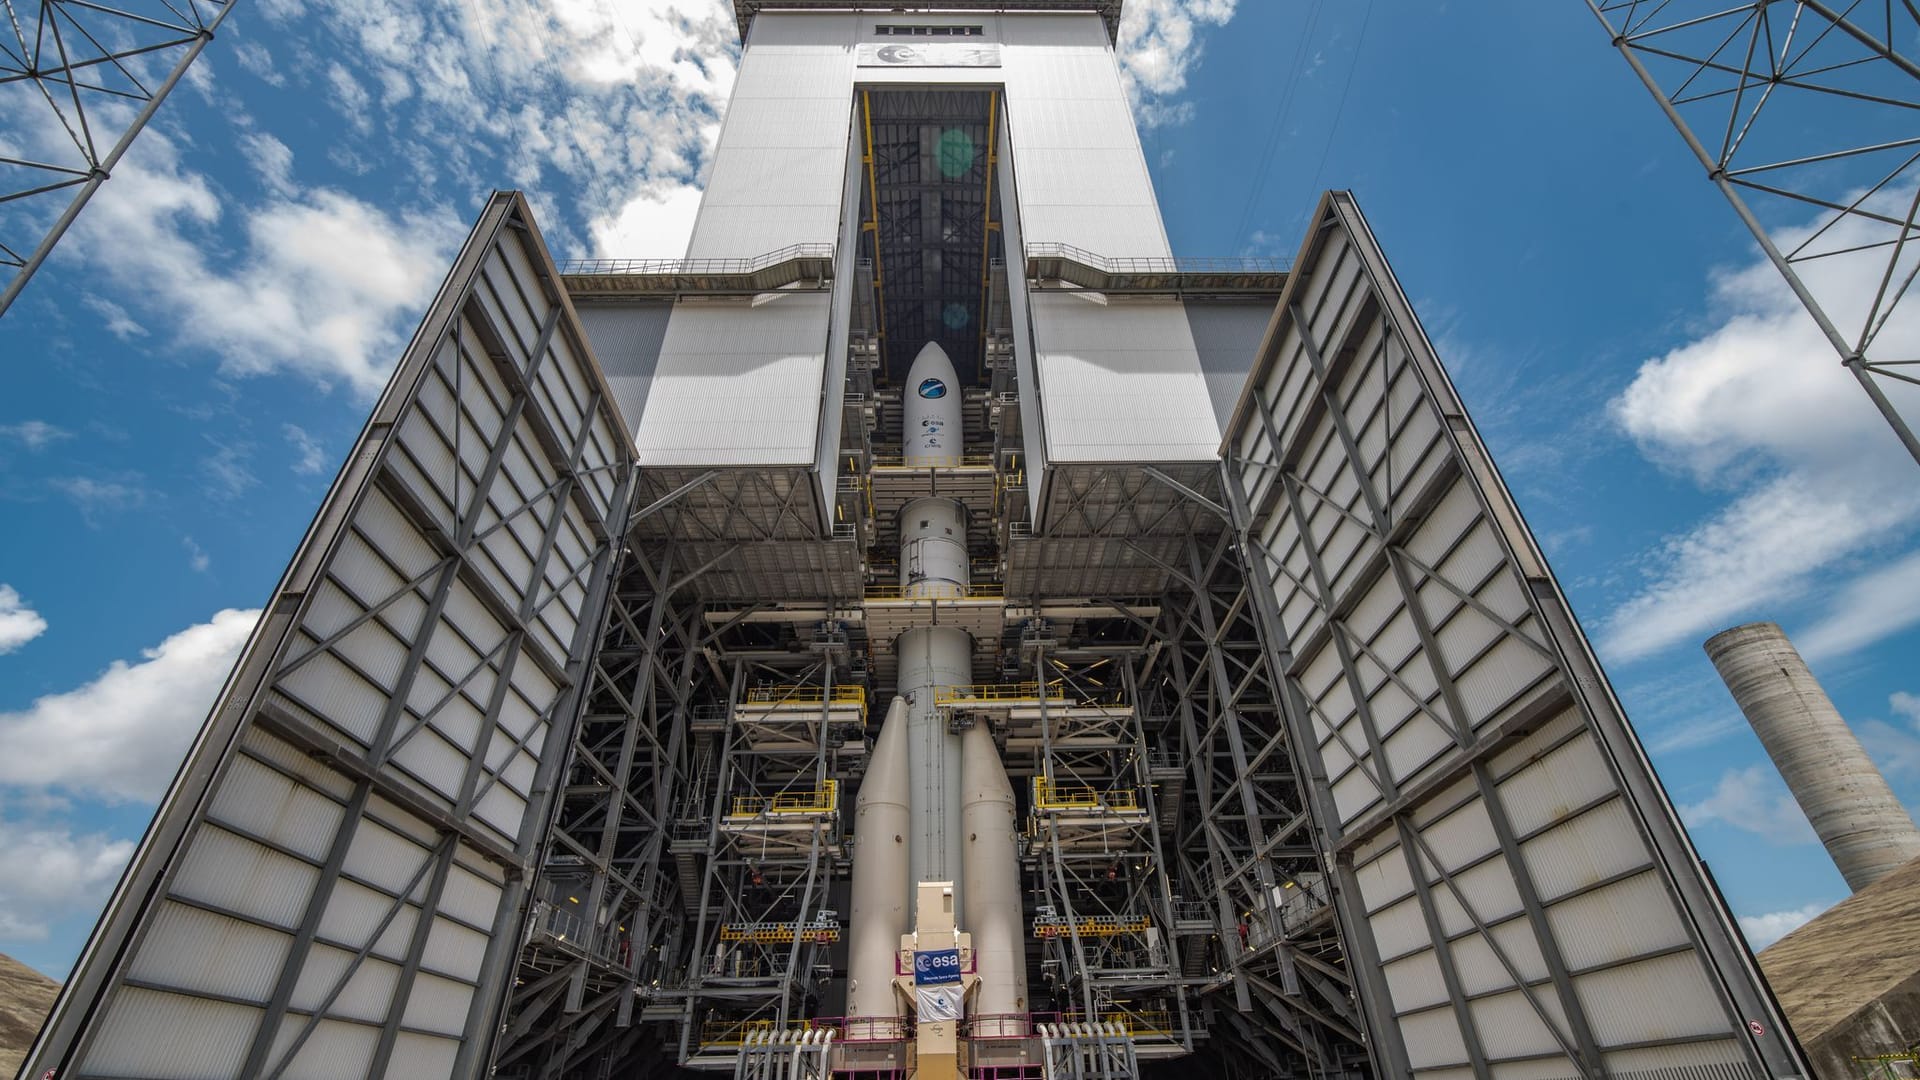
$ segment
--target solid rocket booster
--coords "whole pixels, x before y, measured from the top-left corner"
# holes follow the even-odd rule
[[[906,466],[923,465],[959,458],[964,442],[961,394],[952,362],[940,345],[930,341],[920,352],[911,366],[903,394],[904,429],[903,450]]]
[[[1027,1005],[1026,960],[1020,891],[1014,793],[991,733],[983,722],[964,732],[961,777],[962,793],[959,832],[962,855],[962,890],[981,981],[976,1002],[974,1034],[986,1036],[1025,1036]]]
[[[897,1018],[902,1011],[893,986],[899,937],[910,929],[909,917],[914,888],[909,872],[907,838],[910,826],[909,773],[907,755],[907,704],[903,697],[894,698],[875,742],[867,773],[856,799],[849,960],[848,1017],[856,1019]],[[884,1028],[870,1033],[874,1037],[891,1037]]]

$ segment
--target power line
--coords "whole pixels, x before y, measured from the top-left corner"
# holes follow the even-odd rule
[[[1245,236],[1256,204],[1268,177],[1273,157],[1303,73],[1306,50],[1316,28],[1322,10],[1323,0],[1313,0],[1297,43],[1288,84],[1276,106],[1266,143],[1240,218],[1232,236],[1235,246]]]

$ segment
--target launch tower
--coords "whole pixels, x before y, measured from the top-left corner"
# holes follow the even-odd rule
[[[63,1077],[656,1077],[693,1069],[740,1077],[1119,1078],[1190,1068],[1228,1077],[1751,1078],[1801,1075],[1797,1054],[1541,558],[1351,197],[1327,195],[1294,263],[1172,257],[1113,53],[1119,0],[740,0],[743,58],[688,253],[678,261],[554,264],[520,195],[492,198],[304,542],[29,1061]]]

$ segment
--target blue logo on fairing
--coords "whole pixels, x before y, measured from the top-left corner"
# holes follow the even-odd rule
[[[926,399],[936,399],[943,398],[947,393],[947,385],[939,378],[926,378],[918,387],[919,396]]]

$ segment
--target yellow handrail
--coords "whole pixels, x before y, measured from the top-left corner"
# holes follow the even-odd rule
[[[719,940],[726,942],[750,942],[760,944],[791,944],[797,933],[804,939],[823,944],[840,941],[841,927],[833,924],[814,924],[800,927],[791,922],[777,923],[722,924],[719,931]]]
[[[732,801],[731,817],[757,817],[765,815],[789,815],[833,813],[837,811],[838,783],[834,780],[827,780],[823,788],[804,791],[783,792],[772,796],[736,796]]]
[[[744,1044],[748,1035],[755,1032],[800,1031],[811,1030],[814,1025],[808,1020],[790,1021],[783,1025],[771,1020],[734,1021],[726,1020],[705,1021],[701,1026],[700,1045],[705,1046],[739,1046]]]
[[[748,704],[822,704],[829,701],[834,704],[866,705],[867,699],[865,688],[857,684],[846,684],[833,687],[830,698],[822,687],[815,685],[782,685],[753,688],[748,691],[747,700]]]
[[[1152,927],[1148,917],[1143,916],[1084,916],[1070,921],[1060,916],[1036,918],[1033,925],[1034,935],[1039,938],[1066,936],[1075,931],[1082,937],[1107,937],[1143,933]]]
[[[1040,697],[1040,683],[1031,681],[1022,683],[937,686],[934,690],[935,705],[970,702],[1038,701]],[[1047,684],[1047,699],[1066,704],[1065,680],[1053,680]]]
[[[1045,776],[1036,776],[1033,780],[1033,807],[1037,810],[1099,810],[1138,811],[1138,793],[1131,789],[1118,789],[1101,791],[1089,786],[1058,786]]]

